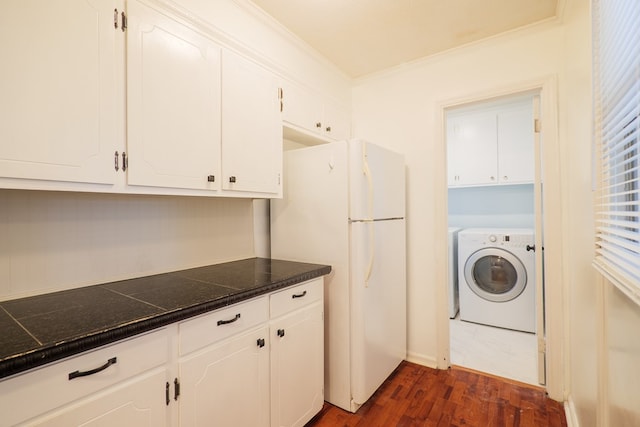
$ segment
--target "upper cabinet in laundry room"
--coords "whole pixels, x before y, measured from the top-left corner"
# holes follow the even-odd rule
[[[0,16],[0,95],[0,176],[20,182],[23,178],[101,184],[113,184],[116,180],[114,169],[114,159],[116,132],[116,54],[115,41],[118,34],[114,27],[114,8],[112,2],[101,0],[68,0],[60,2],[31,0],[3,0]]]
[[[461,186],[534,183],[534,127],[532,97],[521,99],[451,112],[447,113],[447,140],[448,182],[449,186]]]

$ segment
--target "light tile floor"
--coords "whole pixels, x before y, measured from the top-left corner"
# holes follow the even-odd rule
[[[454,319],[450,319],[450,336],[451,364],[460,366],[480,371],[534,385],[538,385],[536,335],[530,333],[520,332],[472,323],[460,320],[459,315]]]

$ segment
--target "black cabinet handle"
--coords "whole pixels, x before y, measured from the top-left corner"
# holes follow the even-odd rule
[[[112,357],[114,358],[109,359],[105,364],[97,368],[91,370],[85,371],[75,371],[68,374],[68,379],[71,380],[78,377],[82,377],[92,375],[102,371],[106,369],[110,366],[117,363],[117,357]]]
[[[167,407],[170,403],[170,383],[168,382],[166,382],[165,394],[166,402]]]
[[[229,178],[229,182],[232,183],[236,183],[236,177],[234,176],[230,176]]]
[[[302,297],[306,296],[307,292],[306,290],[304,291],[300,294],[294,294],[292,295],[292,299],[298,298],[302,298]]]
[[[261,348],[265,346],[265,340],[264,338],[260,338],[258,339],[257,340],[257,346]]]
[[[207,177],[207,181],[210,182],[215,182],[215,176],[213,175],[208,175]]]
[[[526,250],[529,251],[535,251],[535,245],[526,245]]]
[[[218,320],[217,322],[217,326],[219,326],[232,323],[240,319],[241,315],[239,312],[238,314],[236,314],[234,318],[226,320]]]
[[[278,337],[284,337],[285,335],[285,330],[283,329],[278,329],[277,332]]]

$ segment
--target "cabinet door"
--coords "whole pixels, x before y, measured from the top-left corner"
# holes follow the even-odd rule
[[[236,427],[240,426],[265,427],[269,426],[269,365],[268,328],[261,328],[229,339],[184,358],[179,362],[180,368],[181,392],[179,401],[180,423],[181,427],[192,426],[207,427],[211,426],[222,427]]]
[[[495,112],[470,112],[448,118],[448,144],[453,145],[449,159],[449,171],[450,179],[453,178],[454,185],[476,185],[493,184],[497,182],[497,129]]]
[[[498,170],[500,182],[504,184],[513,183],[532,183],[534,179],[534,138],[533,113],[531,99],[530,101],[511,107],[507,110],[499,112],[497,117],[498,123]]]
[[[115,76],[115,42],[122,32],[114,30],[114,2],[105,0],[70,0],[62,2],[53,2],[49,0],[4,0],[0,17],[0,91],[2,98],[0,105],[0,177],[110,184],[115,183],[114,154],[116,149]]]
[[[127,180],[129,184],[193,189],[219,190],[220,183],[220,48],[210,40],[184,24],[135,0],[128,0],[129,27],[127,32],[127,144],[129,163]]]
[[[325,136],[335,140],[344,140],[350,138],[350,114],[348,110],[330,102],[324,104],[324,119],[322,128]]]
[[[256,64],[230,51],[224,50],[222,60],[222,129],[223,189],[237,191],[267,193],[274,195],[281,194],[282,132],[278,92],[279,88],[275,76]]]
[[[322,409],[324,398],[324,329],[322,300],[272,322],[271,328],[271,427],[288,427],[303,426]]]
[[[323,109],[322,104],[312,92],[294,84],[287,82],[283,82],[282,87],[282,120],[287,123],[314,133],[322,133],[322,128]]]
[[[147,427],[158,427],[167,426],[166,380],[167,376],[166,369],[159,368],[114,387],[88,397],[76,403],[63,408],[51,414],[25,423],[19,426],[66,427],[76,426],[97,427],[128,426]]]

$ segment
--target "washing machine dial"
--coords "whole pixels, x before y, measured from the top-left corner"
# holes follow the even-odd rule
[[[489,237],[489,241],[493,243],[495,243],[497,241],[497,237],[494,235],[490,235]]]

